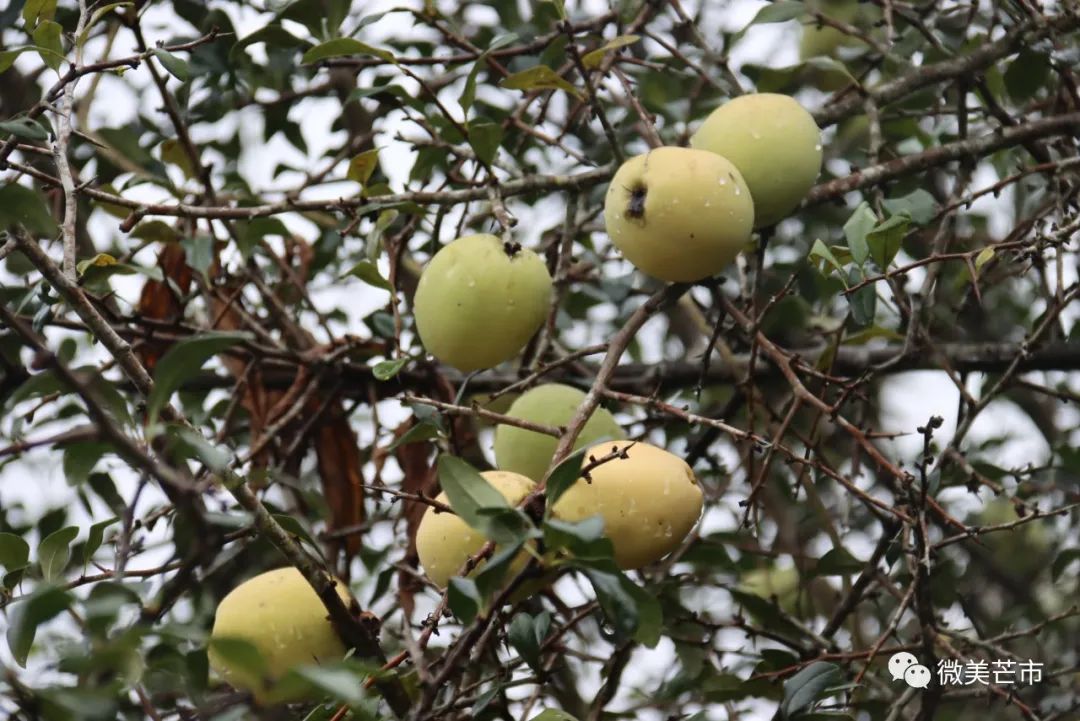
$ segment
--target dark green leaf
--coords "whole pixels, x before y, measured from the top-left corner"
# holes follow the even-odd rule
[[[863,327],[872,325],[875,319],[877,296],[875,284],[870,283],[849,294],[847,298],[852,314],[853,319],[858,326]],[[863,279],[862,272],[855,268],[851,268],[848,277],[848,285],[854,285]]]
[[[869,249],[866,240],[866,236],[877,225],[877,218],[867,202],[862,202],[843,227],[847,244],[853,259],[858,266],[862,267],[869,253]]]
[[[640,36],[636,35],[622,35],[614,38],[595,50],[591,51],[582,57],[582,62],[585,67],[591,69],[597,69],[602,63],[604,58],[608,53],[618,49],[635,43],[640,40]]]
[[[860,572],[865,564],[856,558],[843,547],[837,547],[830,550],[819,559],[813,570],[812,575],[818,576],[839,575],[846,575]]]
[[[335,57],[340,57],[356,55],[371,55],[392,63],[396,61],[392,53],[374,47],[351,38],[337,38],[320,44],[306,51],[302,58],[302,64],[308,64]]]
[[[20,536],[6,532],[0,532],[0,566],[8,572],[23,569],[28,565],[29,555],[29,544]]]
[[[186,253],[186,262],[188,266],[206,278],[208,271],[214,260],[214,240],[210,236],[204,235],[195,235],[197,236],[182,239],[181,243]]]
[[[494,160],[503,136],[503,131],[501,125],[489,121],[479,122],[474,121],[468,128],[470,144],[483,164],[488,165]]]
[[[1060,552],[1052,563],[1051,570],[1051,577],[1053,582],[1057,583],[1059,579],[1069,565],[1075,561],[1080,560],[1080,548],[1068,548]]]
[[[27,117],[21,117],[0,123],[0,131],[24,139],[32,141],[44,141],[48,139],[49,135],[48,131],[37,122]]]
[[[474,64],[466,80],[465,86],[462,92],[459,102],[463,112],[467,116],[475,100],[476,85],[478,74],[482,66],[486,64],[486,60],[485,56],[481,56]]]
[[[118,522],[118,518],[114,517],[109,519],[95,523],[90,527],[87,540],[83,550],[83,562],[84,568],[88,565],[93,556],[103,543],[105,530],[110,526]]]
[[[513,74],[503,79],[500,83],[502,87],[527,91],[538,90],[562,90],[576,97],[580,97],[579,91],[569,82],[546,65],[539,65]]]
[[[160,48],[155,48],[153,53],[169,73],[174,77],[182,82],[185,82],[190,79],[190,70],[187,62],[180,58]]]
[[[920,188],[906,195],[892,199],[886,199],[883,203],[884,209],[891,215],[907,215],[917,224],[922,225],[930,221],[936,213],[936,199],[926,190]]]
[[[376,379],[382,381],[388,380],[396,376],[410,360],[407,356],[396,359],[377,362],[373,367],[373,374]]]
[[[545,487],[546,509],[550,516],[550,510],[562,495],[578,480],[585,456],[593,445],[589,445],[574,452],[556,466],[549,475]]]
[[[210,649],[214,652],[224,665],[239,672],[256,677],[266,677],[268,672],[266,662],[258,648],[249,641],[240,638],[220,637],[210,638],[209,645]]]
[[[349,269],[345,275],[355,277],[374,287],[388,291],[393,291],[393,287],[381,274],[376,264],[369,260],[362,260]]]
[[[499,587],[507,573],[521,551],[524,544],[519,543],[497,548],[494,554],[482,567],[475,577],[477,587],[484,598],[490,598]]]
[[[147,411],[150,425],[155,422],[160,411],[168,402],[173,392],[181,386],[183,382],[198,373],[207,360],[218,353],[239,343],[251,339],[251,334],[244,332],[208,332],[179,341],[158,362],[154,375],[155,385],[147,400]]]
[[[1015,59],[1010,63],[1003,76],[1005,86],[1009,94],[1015,101],[1022,102],[1030,99],[1045,85],[1050,75],[1051,67],[1048,59],[1045,54],[1035,51],[1030,48],[1023,48]]]
[[[635,596],[624,586],[622,573],[616,571],[605,571],[586,566],[581,568],[592,585],[607,622],[624,638],[631,638],[639,625],[639,611]]]
[[[442,432],[440,428],[432,423],[426,422],[422,422],[415,425],[391,444],[386,450],[392,451],[401,446],[413,443],[436,439],[442,437]]]
[[[484,604],[483,599],[475,581],[468,578],[463,578],[455,576],[450,579],[447,590],[448,596],[448,603],[451,610],[464,625],[469,626],[479,613]]]
[[[70,544],[78,536],[78,528],[74,526],[69,526],[56,531],[44,538],[38,546],[37,553],[43,579],[49,582],[61,576],[70,559]]]
[[[67,444],[63,449],[63,470],[67,483],[72,486],[81,485],[88,478],[94,467],[103,455],[112,449],[110,445],[103,443],[90,441]]]
[[[741,39],[754,25],[784,22],[801,17],[806,12],[802,2],[782,0],[765,5],[750,22],[733,36],[732,43],[736,42]]]
[[[504,496],[497,490],[474,468],[464,460],[450,455],[442,455],[438,460],[437,466],[439,481],[452,509],[468,525],[486,535],[491,525],[490,517],[482,515],[479,511],[484,508],[501,509],[510,508]]]
[[[880,269],[886,270],[899,250],[909,227],[911,219],[905,215],[894,215],[877,225],[866,237],[871,256]]]
[[[11,50],[0,51],[0,73],[4,72],[10,68],[21,53],[34,49],[31,47],[24,47]]]
[[[43,236],[51,236],[57,233],[58,227],[41,196],[34,190],[15,183],[10,183],[0,189],[0,230],[8,229],[21,224],[32,234]]]
[[[577,522],[570,522],[551,517],[544,521],[543,529],[545,546],[552,549],[567,548],[576,553],[577,549],[585,547],[603,538],[604,521],[600,515],[596,515]]]
[[[784,697],[780,707],[781,714],[784,719],[791,719],[800,711],[810,706],[813,702],[821,697],[824,691],[834,685],[842,679],[842,673],[839,667],[834,664],[825,662],[815,662],[800,671],[784,683]]]
[[[49,20],[42,20],[33,33],[33,38],[43,62],[53,70],[58,70],[63,60],[62,29],[59,23]]]
[[[46,586],[35,590],[30,597],[8,608],[8,626],[6,636],[12,656],[21,668],[25,666],[38,627],[61,613],[71,605],[73,598],[65,589]]]
[[[336,701],[354,705],[362,704],[366,697],[362,679],[359,673],[343,667],[326,667],[309,664],[293,668],[291,672],[296,674],[317,688],[333,697]]]
[[[578,719],[570,714],[560,710],[548,709],[533,717],[530,721],[578,721]]]
[[[22,17],[27,29],[32,30],[37,24],[43,20],[52,20],[55,15],[57,4],[57,0],[26,0],[22,10]]]

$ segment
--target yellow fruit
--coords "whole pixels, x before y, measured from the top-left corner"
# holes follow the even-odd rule
[[[450,578],[457,574],[468,559],[485,545],[486,539],[482,533],[471,528],[457,515],[438,511],[429,505],[422,518],[416,536],[416,547],[420,563],[429,579],[441,588],[446,586]],[[514,506],[521,502],[535,486],[531,480],[519,474],[503,471],[488,471],[480,474]],[[523,552],[511,567],[511,573],[519,571],[527,560],[527,554]],[[442,503],[450,504],[446,494],[442,493],[436,499]]]
[[[575,522],[597,515],[603,518],[605,535],[613,542],[615,562],[623,569],[636,569],[655,562],[679,546],[697,520],[703,507],[703,495],[691,468],[680,458],[649,443],[624,441],[597,444],[587,452],[586,457],[603,458],[615,448],[626,449],[627,457],[609,460],[590,471],[591,481],[580,477],[556,502],[551,512],[559,519]]]
[[[250,691],[261,704],[273,704],[297,700],[274,686],[293,666],[340,661],[347,650],[329,621],[325,607],[312,587],[296,568],[286,567],[261,574],[237,586],[221,602],[217,609],[211,639],[240,639],[255,646],[265,662],[268,675],[264,680],[246,669],[230,667],[228,660],[220,655],[211,643],[208,653],[210,666],[235,688]],[[351,600],[346,585],[339,580],[336,591],[345,602]]]
[[[799,205],[818,177],[822,162],[821,134],[813,118],[797,101],[786,95],[764,93],[740,96],[731,100],[713,111],[691,138],[691,147],[713,152],[725,157],[739,169],[753,197],[755,228],[768,226],[780,221]]]
[[[606,194],[604,212],[605,225],[612,242],[632,264],[649,275],[670,282],[690,282],[715,275],[726,267],[748,243],[753,225],[753,205],[746,182],[732,163],[714,154],[686,148],[662,147],[626,161],[615,174]]]
[[[555,437],[509,425],[498,425],[495,432],[494,447],[496,464],[500,469],[521,474],[539,482],[549,467],[558,442]],[[544,384],[536,387],[525,393],[513,403],[505,415],[540,424],[558,427],[567,425],[586,396],[581,390],[561,384]],[[584,426],[574,446],[575,450],[591,444],[603,438],[621,439],[626,436],[609,411],[598,407]]]
[[[543,260],[532,251],[516,246],[507,249],[499,238],[487,233],[459,238],[437,252],[421,275],[414,300],[414,312],[418,334],[426,349],[440,360],[465,372],[494,366],[517,355],[546,319],[552,288],[551,279]]]

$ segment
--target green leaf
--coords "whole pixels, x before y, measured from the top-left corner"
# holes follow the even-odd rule
[[[352,158],[349,164],[347,175],[348,178],[362,185],[366,185],[376,169],[378,168],[378,157],[379,149],[375,148],[363,152]]]
[[[422,442],[439,438],[443,435],[441,429],[433,423],[423,422],[415,425],[390,445],[387,450],[392,451],[401,446],[413,443]]]
[[[206,465],[211,471],[220,472],[228,467],[231,457],[228,451],[209,441],[200,433],[196,430],[179,424],[169,424],[167,432],[170,438],[170,450],[181,455],[185,458],[194,458]]]
[[[345,273],[346,276],[353,276],[374,287],[388,291],[393,292],[393,286],[381,274],[376,264],[369,260],[362,260],[356,264]]]
[[[920,188],[906,195],[892,199],[886,199],[882,204],[885,210],[891,215],[907,215],[917,224],[922,225],[927,223],[935,216],[937,204],[935,198],[926,190]]]
[[[550,511],[561,496],[578,480],[585,456],[592,444],[590,446],[579,449],[568,456],[549,474],[545,487],[546,505],[546,515],[550,515]]]
[[[0,122],[0,130],[8,134],[24,139],[37,142],[47,140],[49,136],[48,131],[37,122],[27,117],[21,117],[4,122]]]
[[[1013,100],[1020,102],[1028,100],[1037,94],[1040,89],[1044,87],[1052,69],[1046,54],[1024,47],[1009,65],[1004,74],[1003,78],[1006,89]]]
[[[791,719],[800,711],[810,706],[813,702],[821,697],[824,692],[842,679],[842,673],[840,668],[834,664],[825,662],[814,662],[793,676],[784,683],[784,697],[780,707],[782,719]]]
[[[817,562],[813,570],[812,575],[816,576],[845,575],[857,573],[861,571],[865,563],[857,559],[843,547],[836,547],[825,553]]]
[[[214,260],[214,239],[207,235],[198,235],[182,239],[181,244],[185,250],[187,265],[205,278],[207,277],[207,273]]]
[[[866,240],[869,247],[871,256],[881,270],[886,270],[898,252],[909,227],[911,220],[907,215],[894,215],[877,225],[874,230],[867,234]]]
[[[755,25],[784,22],[798,18],[805,14],[805,9],[802,2],[782,0],[768,4],[761,9],[750,22],[733,36],[731,41],[732,45],[739,40]]]
[[[34,49],[33,47],[24,47],[0,52],[0,73],[4,72],[10,68],[18,57],[20,55],[24,52]]]
[[[67,444],[63,451],[63,470],[68,486],[78,486],[87,480],[94,467],[103,455],[111,450],[111,446],[108,444],[90,441]]]
[[[386,360],[376,363],[373,367],[373,376],[380,381],[386,381],[396,376],[404,367],[410,359],[407,355],[393,360]]]
[[[15,183],[10,183],[0,189],[0,231],[19,225],[24,226],[30,233],[41,236],[52,236],[58,232],[58,227],[42,198],[35,190]]]
[[[223,637],[214,637],[209,640],[209,647],[216,655],[224,666],[250,676],[266,678],[268,674],[266,662],[258,648],[249,641],[241,638]]]
[[[640,618],[637,602],[635,598],[622,581],[622,574],[617,571],[606,571],[595,568],[584,566],[582,570],[592,585],[607,621],[623,638],[631,638],[638,627]]]
[[[623,574],[621,580],[624,588],[634,600],[638,614],[638,623],[633,633],[634,640],[649,648],[653,648],[658,644],[662,634],[663,626],[663,614],[659,601],[655,596],[636,584]]]
[[[70,559],[70,544],[78,536],[78,526],[68,526],[52,533],[42,540],[37,549],[38,560],[43,578],[46,582],[50,582],[62,575]]]
[[[594,543],[603,538],[604,525],[603,516],[595,515],[577,522],[571,522],[551,517],[544,521],[543,528],[545,546],[552,549],[569,548],[576,556],[578,549],[589,548]]]
[[[824,263],[815,263],[824,276],[829,274],[825,272],[825,262],[843,276],[843,268],[829,247],[825,245],[821,239],[816,239],[809,254],[810,260],[819,259]]]
[[[322,553],[321,547],[304,527],[296,517],[288,514],[272,514],[274,518],[282,528],[292,535],[300,539],[309,545],[314,550],[321,555]]]
[[[301,60],[302,64],[309,64],[330,58],[357,55],[371,55],[395,64],[396,60],[390,52],[374,47],[351,38],[336,38],[320,44],[306,51]]]
[[[980,271],[985,264],[992,260],[995,254],[995,248],[992,246],[988,246],[979,252],[974,261],[974,265],[976,272]]]
[[[177,166],[184,174],[188,179],[196,177],[196,170],[193,166],[191,158],[180,142],[176,139],[171,138],[162,142],[160,146],[160,152],[162,161]]]
[[[867,202],[862,202],[843,227],[849,249],[856,264],[861,268],[869,254],[869,250],[866,240],[867,234],[872,231],[877,223],[877,218]]]
[[[26,0],[25,4],[22,11],[22,17],[26,25],[28,30],[32,30],[37,24],[43,20],[51,21],[55,15],[57,4],[57,0]]]
[[[29,544],[20,536],[6,532],[0,532],[0,567],[9,572],[19,570],[28,566],[29,560]]]
[[[541,658],[540,649],[550,629],[551,617],[550,612],[544,611],[534,617],[525,612],[517,614],[512,620],[507,632],[510,644],[534,671],[541,673]]]
[[[482,66],[486,64],[486,52],[474,64],[468,76],[459,101],[463,113],[467,116],[469,111],[475,100],[476,86],[478,74]]]
[[[291,672],[299,676],[320,690],[331,696],[337,701],[353,705],[358,705],[364,703],[366,696],[361,676],[357,671],[353,671],[343,667],[328,667],[308,664],[293,668]]]
[[[475,581],[471,579],[454,576],[450,579],[447,588],[449,608],[465,626],[471,625],[484,605],[483,599]]]
[[[861,327],[872,325],[875,318],[876,311],[877,295],[875,284],[871,282],[846,296],[855,323]],[[848,277],[848,285],[854,285],[864,279],[861,271],[855,268],[851,268]]]
[[[477,587],[484,598],[491,598],[492,594],[498,589],[505,576],[523,548],[524,543],[516,543],[497,548],[494,554],[481,568],[475,577]]]
[[[154,376],[155,385],[147,400],[148,425],[154,425],[162,408],[166,405],[173,392],[181,386],[183,382],[198,373],[209,358],[241,342],[251,340],[251,334],[244,332],[208,332],[182,340],[175,344],[158,362]]]
[[[33,32],[33,38],[43,62],[54,71],[58,70],[63,60],[62,27],[57,23],[51,20],[42,20]]]
[[[606,55],[615,50],[634,44],[640,40],[640,36],[631,34],[618,36],[596,49],[588,53],[582,57],[582,62],[585,67],[589,69],[595,69],[600,67]]]
[[[1057,583],[1059,579],[1069,565],[1076,561],[1080,561],[1080,548],[1068,548],[1061,551],[1054,560],[1051,566],[1051,577],[1053,582]]]
[[[578,719],[570,714],[560,710],[548,709],[533,717],[530,721],[578,721]]]
[[[12,656],[19,666],[25,668],[27,658],[31,649],[38,627],[61,613],[71,605],[73,598],[65,589],[45,586],[36,589],[29,598],[11,607],[8,614],[8,626],[6,636]]]
[[[579,98],[580,92],[569,82],[546,65],[538,65],[523,71],[517,72],[503,79],[500,83],[502,87],[527,91],[536,90],[561,90]]]
[[[470,527],[486,534],[491,525],[490,518],[480,513],[480,509],[506,509],[510,507],[505,497],[497,490],[474,468],[464,460],[450,455],[441,455],[437,463],[438,476],[442,489],[446,494],[451,508]]]
[[[496,155],[503,137],[503,130],[500,124],[489,121],[474,121],[468,127],[468,139],[478,158],[485,165],[490,165]]]
[[[126,2],[113,2],[96,9],[92,14],[84,29],[77,39],[77,45],[81,46],[85,44],[91,30],[103,17],[119,7],[130,6],[134,6],[133,2],[128,1]]]
[[[83,550],[83,563],[84,569],[92,559],[94,555],[103,543],[105,530],[112,525],[119,522],[119,518],[113,517],[113,518],[101,521],[94,524],[90,527],[87,540]]]

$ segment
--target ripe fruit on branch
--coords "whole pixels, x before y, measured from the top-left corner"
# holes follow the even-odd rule
[[[458,516],[429,506],[424,513],[416,533],[416,548],[420,563],[429,579],[441,588],[446,586],[450,578],[458,573],[467,560],[482,549],[486,541],[482,533],[470,527]],[[487,471],[480,474],[514,506],[521,502],[535,486],[531,480],[519,474],[505,471]],[[510,574],[520,571],[528,557],[523,551],[520,557],[510,567]],[[452,506],[446,494],[442,492],[435,500]]]
[[[742,174],[753,198],[755,227],[769,226],[781,220],[799,205],[818,177],[822,162],[821,134],[812,116],[793,98],[779,94],[763,93],[736,97],[713,111],[690,140],[691,147],[716,153],[733,163]]]
[[[626,161],[615,174],[606,194],[604,212],[605,225],[612,242],[632,264],[649,275],[669,282],[690,282],[715,275],[731,263],[749,241],[754,222],[753,205],[747,184],[731,162],[713,153],[686,148],[661,147]]]
[[[442,248],[432,259],[421,275],[414,300],[414,312],[418,334],[426,349],[440,360],[465,372],[494,366],[517,355],[546,319],[551,293],[552,281],[543,260],[533,252],[514,244],[506,244],[494,235],[479,234],[461,237]]]
[[[625,451],[625,457],[617,457],[602,463],[588,472],[588,478],[579,478],[555,503],[552,512],[558,519],[577,522],[598,514],[603,518],[605,535],[613,542],[615,562],[623,569],[636,569],[657,561],[679,546],[699,517],[703,504],[703,495],[691,468],[680,458],[651,444],[623,440],[595,445],[586,453],[586,464],[590,457],[600,459],[617,450]]]
[[[554,454],[558,441],[555,437],[509,425],[498,425],[495,432],[494,447],[496,464],[500,469],[521,474],[538,482],[547,470]],[[560,427],[568,424],[586,396],[583,392],[570,386],[559,384],[544,384],[527,391],[511,405],[506,415],[539,424]],[[574,446],[574,451],[604,438],[621,439],[626,436],[609,411],[598,407],[584,426]]]
[[[294,666],[339,661],[344,657],[346,649],[330,622],[325,607],[313,588],[295,567],[285,567],[261,574],[242,583],[225,596],[217,608],[211,639],[237,639],[245,641],[257,648],[266,666],[267,678],[262,678],[247,669],[237,667],[211,644],[208,653],[210,666],[235,688],[250,691],[261,704],[273,704],[298,700],[275,685]],[[338,579],[336,590],[343,601],[350,602],[350,597],[346,585]]]

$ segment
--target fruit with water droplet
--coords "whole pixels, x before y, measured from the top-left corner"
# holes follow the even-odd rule
[[[231,686],[251,692],[259,703],[266,705],[298,700],[295,687],[278,686],[280,681],[290,669],[300,665],[336,662],[344,657],[346,649],[329,620],[327,610],[313,588],[295,567],[285,567],[261,574],[242,583],[225,596],[217,608],[208,653],[210,666]],[[243,641],[256,647],[265,665],[265,678],[250,668],[239,664],[236,657],[225,651],[226,638]],[[338,579],[336,590],[346,604],[351,600],[346,585]],[[215,640],[223,644],[216,648]]]
[[[813,118],[797,101],[786,95],[763,93],[740,96],[733,99],[714,110],[690,139],[691,147],[716,153],[731,162],[741,173],[753,199],[755,227],[764,227],[774,224],[789,215],[803,199],[818,177],[822,163],[821,133]]]
[[[429,506],[425,511],[416,533],[416,549],[420,563],[429,579],[441,588],[446,586],[450,578],[457,574],[469,558],[481,550],[487,541],[482,533],[470,527],[458,516]],[[535,487],[533,481],[519,474],[505,471],[488,471],[481,474],[507,501],[512,506],[517,506]],[[521,570],[528,558],[524,550],[511,566],[509,573],[513,574]],[[436,500],[453,508],[446,494],[442,492]]]
[[[558,519],[575,522],[597,515],[604,520],[604,534],[612,541],[615,561],[623,569],[641,568],[662,558],[679,546],[693,527],[702,511],[703,495],[693,471],[684,460],[667,451],[647,443],[623,440],[595,445],[586,453],[585,464],[590,457],[601,459],[616,449],[624,451],[624,455],[602,463],[588,472],[588,478],[579,478],[554,504],[552,512]]]
[[[418,334],[427,351],[440,360],[465,372],[494,366],[517,355],[546,319],[552,288],[552,281],[543,260],[532,251],[513,244],[506,244],[494,235],[479,234],[459,238],[437,252],[421,275],[414,300],[414,312]]]
[[[496,465],[501,469],[522,474],[539,482],[551,463],[558,441],[555,437],[511,425],[500,424],[496,427],[494,443]],[[538,424],[559,427],[567,425],[585,398],[584,392],[570,386],[559,384],[543,384],[526,392],[511,405],[505,415]],[[574,446],[575,450],[594,443],[602,438],[621,439],[626,436],[609,411],[603,408],[597,408],[584,426]]]
[[[753,205],[743,177],[729,161],[713,153],[686,148],[662,147],[625,161],[613,177],[605,198],[604,218],[607,231],[613,243],[632,264],[649,275],[670,282],[691,282],[715,275],[727,267],[749,242],[753,224]]]

